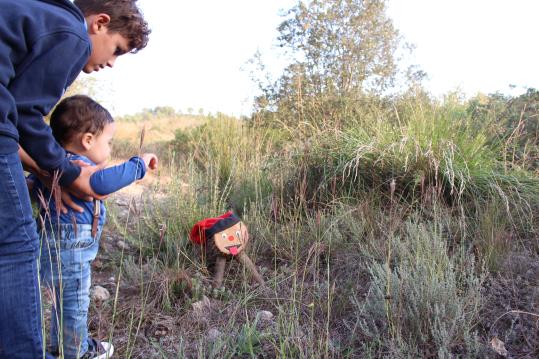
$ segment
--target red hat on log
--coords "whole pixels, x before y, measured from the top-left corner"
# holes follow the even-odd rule
[[[232,211],[228,211],[228,212],[218,217],[214,218],[210,218],[202,220],[196,223],[191,230],[189,237],[192,242],[200,245],[204,245],[208,238],[212,238],[215,234],[235,225],[240,222],[240,218],[235,215]]]

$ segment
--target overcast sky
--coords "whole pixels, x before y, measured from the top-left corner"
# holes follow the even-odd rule
[[[185,112],[191,107],[196,113],[200,107],[209,113],[218,111],[233,115],[249,114],[252,108],[252,98],[256,91],[245,65],[257,50],[261,52],[268,67],[278,75],[285,61],[275,47],[277,34],[276,28],[281,21],[280,12],[292,7],[296,2],[291,0],[233,0],[227,1],[209,0],[185,1],[139,0],[139,4],[153,31],[147,48],[135,55],[130,54],[120,58],[113,69],[107,69],[91,76],[97,78],[101,89],[97,95],[98,99],[116,115],[131,113],[157,106],[170,106]],[[539,0],[389,0],[388,14],[407,42],[415,44],[416,48],[409,62],[417,64],[430,76],[426,86],[436,96],[458,88],[470,96],[478,92],[509,91],[509,85],[516,85],[515,93],[527,87],[539,87],[539,57],[536,18],[539,13]]]

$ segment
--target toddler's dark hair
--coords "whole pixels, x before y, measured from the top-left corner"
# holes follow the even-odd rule
[[[53,135],[57,141],[63,146],[67,145],[78,134],[91,133],[98,136],[104,129],[105,125],[114,122],[113,118],[107,109],[89,97],[84,95],[75,95],[64,99],[57,105],[50,117],[50,125]]]
[[[127,39],[130,47],[130,52],[135,53],[147,46],[149,35],[151,32],[146,21],[144,19],[142,14],[136,4],[136,0],[75,0],[74,3],[81,11],[86,18],[86,16],[104,13],[110,16],[110,22],[108,25],[109,32],[119,33]]]

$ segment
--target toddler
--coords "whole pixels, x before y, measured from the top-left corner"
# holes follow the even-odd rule
[[[51,319],[51,329],[50,350],[58,355],[63,354],[65,359],[78,358],[110,358],[114,349],[111,343],[100,342],[88,336],[87,319],[91,281],[91,264],[98,252],[100,235],[105,222],[106,210],[102,201],[96,200],[85,201],[74,197],[72,198],[82,211],[78,212],[70,208],[64,210],[46,188],[34,176],[32,190],[34,197],[42,191],[40,218],[42,237],[40,263],[40,275],[43,284],[52,290],[54,301]],[[111,151],[111,143],[115,130],[113,118],[107,110],[87,96],[77,95],[62,100],[51,115],[50,126],[57,141],[64,148],[69,159],[82,161],[90,165],[103,165],[107,160]],[[143,154],[119,165],[97,171],[90,177],[90,184],[94,192],[99,195],[108,195],[144,177],[147,168],[156,169],[158,160],[154,154]]]

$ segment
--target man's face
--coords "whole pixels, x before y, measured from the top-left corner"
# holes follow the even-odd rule
[[[129,46],[129,41],[119,33],[109,32],[105,25],[95,32],[89,34],[92,44],[92,51],[89,59],[83,69],[84,73],[90,73],[94,71],[98,71],[106,67],[113,67],[117,57],[122,55],[130,51]]]

